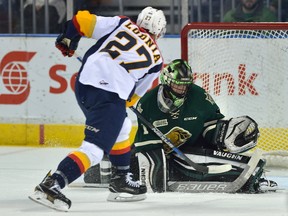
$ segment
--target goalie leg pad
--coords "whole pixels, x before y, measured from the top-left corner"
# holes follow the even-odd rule
[[[237,192],[246,193],[255,193],[255,182],[259,177],[262,173],[263,169],[263,160],[261,160],[261,151],[256,150],[251,157],[245,157],[245,160],[248,159],[248,164],[240,165],[245,169],[238,168],[236,173],[231,173],[226,175],[206,175],[202,176],[203,178],[195,176],[195,171],[189,170],[186,171],[186,178],[190,176],[190,180],[188,179],[183,180],[183,177],[177,175],[178,180],[174,179],[174,181],[168,183],[169,190],[180,192],[187,192],[191,193],[200,192],[222,192],[233,193]],[[231,178],[231,174],[236,175],[236,180],[235,177]],[[230,161],[234,164],[236,162]],[[200,162],[200,159],[197,161]]]
[[[145,152],[137,153],[138,157],[139,167],[139,173],[142,184],[145,182],[147,189],[148,192],[165,192],[166,190],[166,178],[167,180],[166,171],[166,158],[163,149],[156,149]]]
[[[246,183],[238,192],[247,193],[257,193],[274,192],[277,190],[279,190],[278,184],[274,181],[270,180],[265,177],[264,171],[264,167],[266,163],[265,161],[261,159],[258,163],[256,168],[254,172],[250,177]]]
[[[268,191],[274,191],[279,189],[276,182],[267,179],[263,177],[264,168],[265,164],[265,160],[261,159],[263,153],[258,149],[253,153],[252,157],[236,154],[207,149],[206,150],[200,149],[194,149],[195,154],[187,154],[185,155],[197,163],[214,164],[229,164],[233,165],[233,170],[219,174],[208,174],[204,175],[194,170],[176,155],[171,155],[169,162],[169,180],[168,184],[169,190],[176,191],[182,190],[186,192],[213,192],[227,192],[250,193],[260,193]],[[238,184],[239,188],[236,192],[232,186]]]

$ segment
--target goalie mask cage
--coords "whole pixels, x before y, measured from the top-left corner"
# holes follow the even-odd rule
[[[260,135],[257,147],[263,150],[268,166],[288,167],[288,23],[189,23],[182,29],[181,36],[181,54],[182,58],[188,61],[192,68],[193,73],[194,83],[204,88],[213,98],[219,106],[222,113],[228,118],[247,115],[255,119],[259,126],[260,130]]]

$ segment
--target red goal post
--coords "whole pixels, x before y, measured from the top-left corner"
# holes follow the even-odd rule
[[[258,146],[266,152],[268,164],[272,166],[281,166],[288,167],[288,23],[189,23],[181,30],[181,57],[189,62],[193,71],[194,82],[202,87],[209,92],[219,106],[222,112],[227,118],[245,115],[249,115],[258,122],[261,133]]]

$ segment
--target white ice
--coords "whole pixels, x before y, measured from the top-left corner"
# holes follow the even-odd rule
[[[33,192],[34,188],[44,177],[51,168],[53,172],[60,161],[69,153],[71,149],[65,148],[42,148],[20,147],[0,147],[0,211],[1,216],[50,216],[59,215],[90,216],[181,216],[187,215],[192,216],[280,216],[288,216],[288,170],[273,170],[267,174],[270,178],[277,181],[280,187],[284,189],[275,193],[257,194],[232,194],[214,193],[198,194],[176,193],[147,194],[147,199],[143,201],[126,203],[119,203],[107,202],[108,189],[75,188],[69,187],[64,189],[63,192],[72,202],[72,206],[68,213],[55,211],[37,204],[27,198]]]

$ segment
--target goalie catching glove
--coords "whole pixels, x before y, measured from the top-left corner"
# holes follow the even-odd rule
[[[259,132],[257,123],[251,118],[248,116],[240,116],[242,117],[232,118],[229,120],[219,120],[217,123],[215,135],[214,142],[221,150],[227,150],[232,153],[239,153],[247,151],[255,147],[259,136]]]

